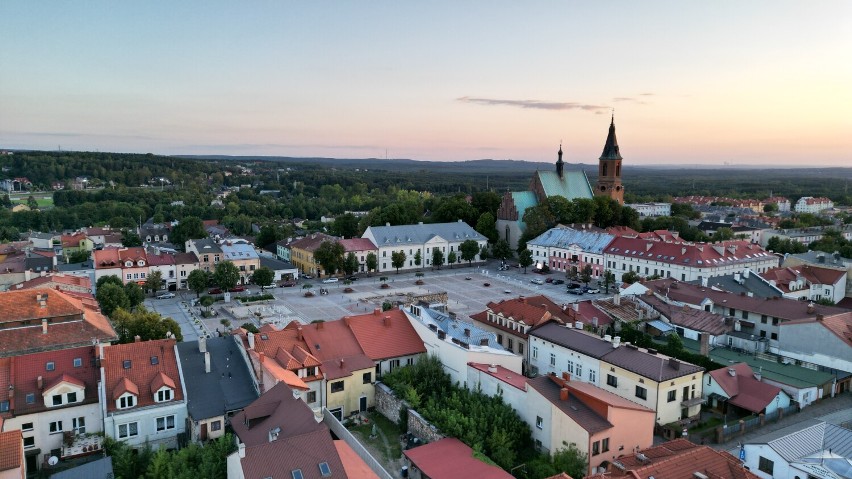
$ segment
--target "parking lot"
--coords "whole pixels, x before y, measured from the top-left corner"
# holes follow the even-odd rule
[[[217,314],[209,318],[201,318],[202,306],[194,305],[195,293],[180,290],[174,299],[146,299],[146,307],[173,318],[180,324],[185,340],[195,340],[200,333],[211,334],[249,322],[258,326],[269,322],[280,328],[295,319],[305,324],[315,321],[335,320],[347,315],[363,314],[381,306],[386,301],[393,303],[406,300],[409,295],[419,295],[447,292],[449,310],[462,317],[485,310],[488,302],[524,296],[545,295],[557,304],[566,304],[581,300],[604,297],[603,293],[578,295],[567,293],[565,284],[544,283],[540,285],[531,283],[531,279],[566,279],[563,273],[541,275],[515,268],[498,272],[496,263],[488,266],[460,266],[433,271],[425,268],[419,278],[415,272],[373,274],[369,277],[363,276],[347,285],[343,281],[326,284],[317,279],[299,280],[295,286],[267,288],[266,292],[272,294],[276,299],[244,303],[235,300],[240,296],[252,296],[259,293],[259,288],[254,286],[243,292],[231,294],[231,302],[218,301],[210,308]],[[382,289],[383,277],[389,288]],[[306,291],[311,291],[313,296],[305,297]],[[343,292],[347,288],[352,288],[350,293]],[[414,284],[418,280],[422,280],[422,285]],[[328,294],[320,294],[321,288]]]

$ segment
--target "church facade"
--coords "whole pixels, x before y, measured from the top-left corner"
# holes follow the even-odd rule
[[[621,182],[621,165],[622,159],[618,147],[613,119],[611,123],[604,149],[599,161],[598,180],[594,188],[592,188],[584,171],[580,170],[565,170],[561,145],[559,151],[554,171],[535,171],[527,191],[505,193],[497,212],[496,226],[500,238],[506,240],[512,249],[516,249],[519,240],[526,228],[523,218],[526,209],[537,205],[545,199],[554,196],[561,196],[570,201],[577,198],[592,199],[594,195],[611,197],[623,205],[623,186]]]

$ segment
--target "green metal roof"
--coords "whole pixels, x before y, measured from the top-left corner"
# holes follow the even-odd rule
[[[570,201],[576,198],[581,198],[592,199],[593,193],[587,178],[583,171],[564,171],[563,178],[559,178],[558,174],[554,171],[536,171],[547,197],[556,196],[561,196]]]
[[[518,219],[521,228],[525,228],[525,224],[523,221],[523,217],[527,208],[536,206],[538,202],[535,194],[531,191],[523,191],[519,192],[512,192],[512,198],[515,206],[519,214]]]

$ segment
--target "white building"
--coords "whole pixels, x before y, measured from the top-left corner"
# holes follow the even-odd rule
[[[607,233],[576,230],[571,228],[552,228],[527,243],[527,249],[532,252],[534,264],[538,267],[545,264],[552,270],[562,272],[568,272],[575,268],[580,273],[588,264],[592,269],[592,276],[596,278],[601,277],[605,270],[604,249],[616,237]]]
[[[626,206],[636,210],[640,217],[648,217],[671,216],[671,203],[637,203],[635,204],[624,204]]]
[[[816,214],[826,209],[834,208],[834,203],[830,199],[823,197],[813,198],[815,197],[806,196],[801,198],[794,204],[794,211],[798,213],[809,213]]]
[[[752,472],[765,479],[789,479],[804,478],[835,479],[839,477],[847,477],[850,468],[849,459],[852,455],[852,431],[830,423],[813,420],[791,426],[769,434],[763,442],[747,443],[740,449],[729,451],[736,456],[744,454],[744,463]]]
[[[467,240],[474,240],[480,249],[487,244],[487,238],[462,221],[454,223],[445,223],[390,226],[389,222],[386,226],[369,226],[361,237],[370,239],[377,248],[378,271],[392,271],[396,270],[392,263],[392,253],[402,251],[406,256],[404,264],[399,270],[409,270],[432,267],[433,251],[438,250],[443,254],[444,265],[449,265],[448,256],[454,252],[457,258],[456,263],[463,263],[461,256],[460,245]],[[415,257],[419,251],[421,259],[419,266],[415,264]],[[481,261],[478,253],[472,261],[477,262]]]

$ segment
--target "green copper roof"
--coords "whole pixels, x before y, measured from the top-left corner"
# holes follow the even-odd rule
[[[519,214],[518,221],[521,228],[525,228],[525,223],[523,221],[523,217],[526,209],[537,205],[537,199],[535,195],[532,191],[522,191],[520,192],[512,192],[512,198]]]
[[[547,197],[556,196],[561,196],[570,201],[576,198],[581,198],[592,199],[593,195],[591,187],[585,174],[583,171],[564,171],[563,178],[560,178],[555,171],[536,171]]]

